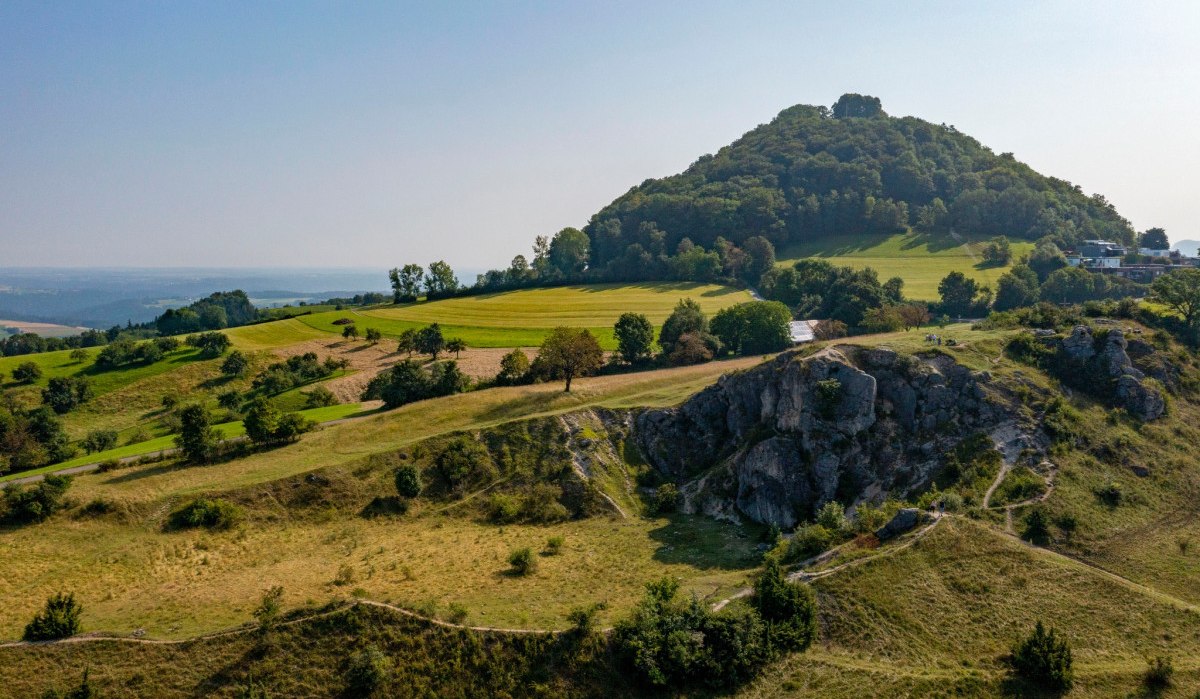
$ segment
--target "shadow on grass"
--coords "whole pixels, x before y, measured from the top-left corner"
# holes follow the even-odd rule
[[[698,569],[738,570],[757,566],[761,560],[761,553],[757,551],[758,537],[745,527],[721,522],[704,516],[680,514],[667,515],[667,523],[649,532],[650,538],[661,544],[652,557],[657,561],[670,564],[686,564]]]

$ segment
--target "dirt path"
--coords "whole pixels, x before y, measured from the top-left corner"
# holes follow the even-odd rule
[[[565,632],[559,630],[519,629],[485,626],[472,626],[450,622],[423,615],[408,609],[387,603],[360,599],[334,609],[280,622],[276,627],[287,627],[331,616],[358,605],[380,608],[433,625],[451,629],[524,635],[537,634],[557,635]],[[104,641],[156,645],[179,645],[258,632],[258,626],[245,625],[239,627],[179,640],[152,639],[100,634],[75,636],[59,640],[34,642],[22,641],[0,643],[0,649],[58,644],[69,644]]]

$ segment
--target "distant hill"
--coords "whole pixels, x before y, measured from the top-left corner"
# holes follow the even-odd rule
[[[1093,237],[1133,243],[1135,235],[1129,223],[1100,195],[1089,196],[1067,181],[1040,174],[1008,153],[998,154],[958,129],[912,117],[887,116],[876,97],[844,95],[832,107],[796,105],[712,155],[703,156],[681,174],[644,181],[595,214],[585,229],[591,241],[590,268],[594,274],[629,276],[637,260],[675,254],[683,238],[707,249],[720,248],[719,237],[737,245],[754,236],[764,236],[777,247],[833,237],[890,234],[912,227],[920,232],[954,231],[975,236],[1001,235],[1030,240],[1052,235],[1067,243]]]
[[[1200,241],[1194,240],[1180,240],[1171,249],[1180,251],[1183,255],[1193,257],[1200,256]]]

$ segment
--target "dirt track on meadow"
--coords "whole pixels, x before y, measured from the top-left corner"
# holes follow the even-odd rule
[[[407,358],[406,354],[396,353],[396,341],[387,339],[375,344],[360,340],[351,341],[340,338],[320,338],[273,350],[274,354],[283,359],[313,351],[322,360],[330,356],[347,359],[352,373],[323,383],[344,403],[360,402],[363,391],[370,380],[380,372]],[[512,348],[467,348],[457,360],[460,369],[474,379],[492,378],[499,372],[501,357],[510,352]],[[531,360],[536,353],[536,348],[521,348]],[[414,355],[414,359],[426,364],[430,361],[427,356]],[[454,359],[454,355],[441,354],[438,360]]]

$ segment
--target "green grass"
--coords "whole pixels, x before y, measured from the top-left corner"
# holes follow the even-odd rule
[[[54,472],[73,467],[116,459],[122,459],[150,454],[175,447],[174,435],[164,436],[95,453],[82,455],[73,459],[35,469],[0,476],[1,482]],[[321,423],[368,415],[374,411],[362,409],[360,403],[338,405],[295,411],[299,414],[316,423]],[[217,424],[214,428],[223,440],[241,436],[246,433],[242,421]]]
[[[271,349],[315,339],[327,337],[327,334],[305,324],[295,318],[240,327],[222,331],[227,334],[236,348],[246,351]],[[301,316],[306,319],[312,316]]]
[[[44,376],[32,385],[43,388],[52,377],[85,377],[91,384],[95,395],[100,396],[146,378],[173,371],[201,359],[200,350],[188,347],[183,347],[165,355],[162,360],[149,365],[138,364],[107,370],[96,367],[93,361],[102,348],[90,348],[86,350],[89,355],[88,359],[77,362],[69,358],[70,350],[0,358],[0,375],[5,381],[0,386],[7,389],[29,390],[11,381],[11,370],[20,364],[31,360],[41,368]]]
[[[897,275],[905,281],[904,293],[909,298],[928,301],[938,300],[937,284],[951,271],[960,271],[995,290],[997,279],[1011,266],[987,267],[982,264],[981,251],[988,238],[964,237],[965,244],[948,236],[909,233],[886,236],[866,236],[845,240],[836,237],[787,247],[778,253],[777,265],[790,265],[803,258],[813,257],[826,260],[836,265],[858,268],[871,267],[877,271],[881,281]],[[1010,239],[1014,261],[1032,250],[1032,243]]]
[[[332,324],[340,318],[353,319],[361,332],[368,328],[377,328],[389,337],[397,337],[403,330],[420,328],[435,322],[439,323],[446,337],[460,337],[473,347],[502,347],[537,346],[553,328],[560,326],[585,327],[592,331],[606,349],[616,349],[611,327],[623,312],[643,312],[657,327],[663,323],[681,298],[693,297],[709,315],[727,306],[750,300],[748,292],[724,286],[689,283],[665,283],[612,284],[531,289],[393,306],[343,310],[297,317],[295,321],[325,332],[341,333],[343,326]]]

